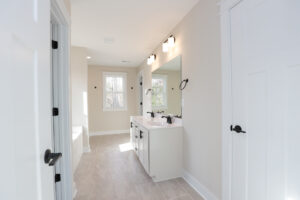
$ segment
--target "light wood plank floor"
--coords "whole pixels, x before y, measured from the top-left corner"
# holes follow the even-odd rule
[[[118,145],[129,143],[129,134],[120,134],[122,135],[100,136],[91,137],[90,141],[91,147],[91,152],[83,154],[74,178],[76,183],[78,192],[75,200],[204,200],[181,178],[158,183],[154,183],[150,177],[146,174],[138,159],[132,150],[126,151],[126,145],[123,145],[123,152],[120,151],[120,146]]]

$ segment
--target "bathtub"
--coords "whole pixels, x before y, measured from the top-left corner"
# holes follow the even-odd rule
[[[73,126],[72,129],[72,139],[73,143],[72,147],[73,165],[73,174],[74,174],[77,168],[81,157],[83,152],[83,127],[81,126]]]

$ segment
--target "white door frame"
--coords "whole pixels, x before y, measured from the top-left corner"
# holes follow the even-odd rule
[[[61,189],[62,195],[63,200],[69,200],[73,199],[73,195],[72,186],[73,186],[72,169],[71,134],[71,126],[70,103],[70,62],[69,58],[70,52],[70,16],[62,0],[51,0],[51,17],[59,24],[58,26],[59,32],[58,37],[58,41],[60,41],[59,47],[59,60],[58,64],[60,70],[57,79],[59,82],[61,90],[59,92],[59,102],[60,108],[59,112],[60,118],[59,122],[60,124],[60,133],[63,133],[59,139],[59,141],[55,141],[53,142],[61,144],[62,161],[61,178]]]
[[[231,70],[231,38],[230,27],[231,29],[230,20],[230,10],[243,0],[222,0],[221,5],[221,39],[222,61],[222,200],[231,200],[231,173],[232,151],[232,135],[230,130],[230,126],[232,123],[232,105]]]

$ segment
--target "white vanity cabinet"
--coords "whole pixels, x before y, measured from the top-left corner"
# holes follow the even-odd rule
[[[158,126],[157,124],[153,125],[145,119],[141,117],[132,117],[131,120],[132,127],[131,128],[131,139],[132,145],[139,159],[145,170],[152,178],[156,182],[176,178],[182,176],[182,144],[183,130],[181,125],[169,125],[165,123]]]
[[[138,125],[137,123],[131,122],[131,140],[133,148],[137,155],[146,172],[149,173],[149,150],[148,152],[149,146],[148,147],[149,142],[149,131],[144,128]]]

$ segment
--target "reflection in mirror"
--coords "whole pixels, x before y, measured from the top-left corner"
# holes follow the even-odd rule
[[[164,112],[164,114],[181,115],[181,90],[179,89],[179,85],[181,81],[181,56],[178,56],[162,66],[152,73],[152,110],[155,112]]]

